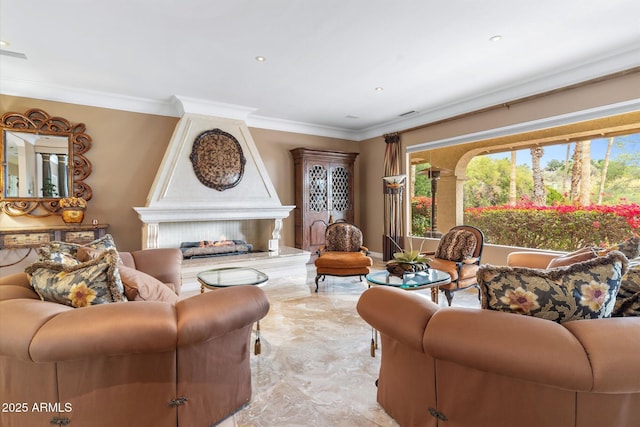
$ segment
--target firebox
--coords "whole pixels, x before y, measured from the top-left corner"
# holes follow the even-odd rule
[[[215,241],[201,240],[203,241],[191,242],[181,242],[180,249],[184,259],[201,258],[222,256],[243,254],[262,251],[253,251],[253,245],[242,240],[219,240]]]

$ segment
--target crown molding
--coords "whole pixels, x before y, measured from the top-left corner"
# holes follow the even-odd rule
[[[579,63],[554,72],[544,74],[497,89],[479,94],[427,110],[406,118],[398,118],[379,125],[357,130],[327,126],[254,115],[256,108],[222,103],[176,95],[165,100],[138,97],[25,81],[0,79],[0,93],[8,95],[33,98],[142,113],[176,117],[181,117],[187,111],[245,120],[249,126],[259,128],[358,141],[374,138],[388,133],[401,131],[459,115],[468,113],[533,95],[555,90],[578,83],[620,72],[640,66],[640,48],[636,44],[629,48],[620,49],[605,56]]]
[[[359,131],[347,129],[307,123],[281,119],[277,119],[261,116],[249,116],[246,123],[251,127],[273,130],[312,135],[357,141],[361,140]]]
[[[173,117],[179,117],[176,111],[174,99],[160,100],[82,89],[78,88],[27,81],[0,79],[0,94],[38,99],[103,108]]]

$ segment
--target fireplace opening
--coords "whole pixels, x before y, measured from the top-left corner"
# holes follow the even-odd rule
[[[180,249],[184,259],[202,258],[224,256],[263,252],[258,250],[253,250],[253,245],[242,240],[235,240],[221,239],[223,240],[211,241],[205,240],[194,242],[181,242]]]

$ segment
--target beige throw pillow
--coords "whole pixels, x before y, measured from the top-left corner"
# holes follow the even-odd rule
[[[119,265],[120,275],[122,280],[127,298],[131,301],[157,301],[168,302],[174,304],[178,301],[178,295],[173,292],[169,287],[157,279],[145,273],[130,267]]]

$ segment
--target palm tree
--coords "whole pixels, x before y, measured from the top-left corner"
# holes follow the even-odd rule
[[[602,204],[603,195],[604,191],[607,173],[610,157],[611,152],[614,140],[614,137],[610,137],[608,140],[608,144],[603,163],[602,171],[601,175],[600,186],[598,194],[597,204],[600,205]]]
[[[564,173],[562,181],[562,189],[563,195],[566,191],[566,184],[569,177],[570,162],[569,160],[571,156],[570,152],[571,150],[571,144],[567,144],[566,147],[567,148],[566,153],[564,167]]]
[[[591,194],[591,158],[590,154],[591,142],[592,141],[588,140],[582,142],[582,163],[580,185],[580,191],[579,204],[586,206],[590,204]]]
[[[571,180],[569,198],[572,201],[579,201],[579,192],[582,164],[582,142],[576,142],[575,145],[573,157],[573,162],[571,176]]]
[[[532,159],[533,187],[532,202],[537,205],[546,205],[546,197],[543,179],[542,171],[540,165],[540,160],[544,152],[543,148],[539,147],[534,147],[530,148]]]
[[[517,189],[516,182],[516,151],[512,150],[511,153],[510,176],[509,199],[509,206],[516,206]]]

